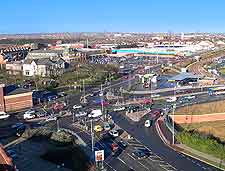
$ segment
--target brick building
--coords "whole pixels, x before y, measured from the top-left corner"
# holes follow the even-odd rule
[[[21,88],[18,87],[14,85],[6,86],[3,84],[1,84],[0,87],[0,111],[10,112],[11,111],[15,111],[27,108],[31,108],[33,106],[32,93],[31,91]]]

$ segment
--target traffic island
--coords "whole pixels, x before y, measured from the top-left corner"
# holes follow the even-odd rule
[[[126,112],[126,116],[130,119],[135,122],[139,122],[141,119],[143,117],[150,112],[148,111],[150,110],[143,110],[145,111],[141,111],[130,113]]]

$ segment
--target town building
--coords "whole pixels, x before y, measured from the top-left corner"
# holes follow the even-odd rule
[[[32,59],[28,59],[24,61],[23,66],[23,75],[26,76],[33,76],[37,75],[43,77],[57,76],[63,74],[65,70],[65,61],[61,58],[56,58],[52,57],[50,58],[46,58]]]
[[[8,112],[21,110],[22,109],[29,108],[33,107],[32,92],[32,91],[25,89],[19,87],[14,85],[5,86],[5,84],[0,84],[0,111]]]
[[[6,70],[8,74],[13,75],[19,75],[21,74],[22,76],[23,72],[23,63],[20,61],[16,61],[12,62],[6,62],[5,67]]]

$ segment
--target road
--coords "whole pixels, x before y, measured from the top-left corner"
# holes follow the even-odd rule
[[[182,171],[199,171],[203,170],[210,171],[214,171],[218,170],[218,169],[211,166],[200,161],[191,158],[177,152],[165,145],[160,138],[157,133],[156,129],[153,127],[149,129],[146,129],[143,125],[143,121],[139,122],[140,123],[135,123],[130,120],[122,115],[118,113],[113,113],[109,114],[111,115],[116,124],[118,124],[121,128],[125,130],[131,135],[142,143],[152,151],[160,157],[176,168],[177,170]]]

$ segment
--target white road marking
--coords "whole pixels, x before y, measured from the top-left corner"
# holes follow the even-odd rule
[[[127,165],[125,161],[118,157],[116,158],[119,160],[126,165]]]

